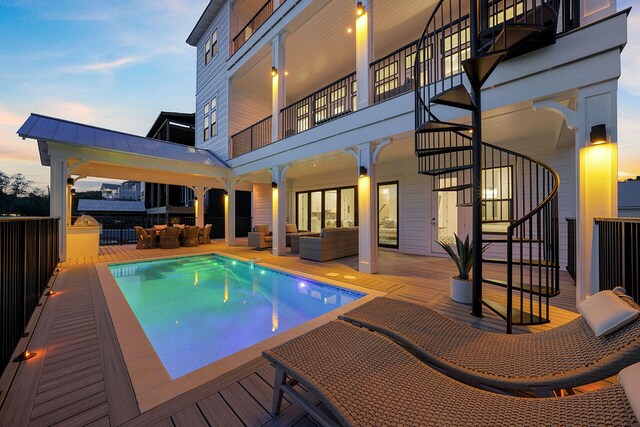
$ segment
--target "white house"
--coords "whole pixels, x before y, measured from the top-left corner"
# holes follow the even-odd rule
[[[500,0],[475,10],[475,2],[420,0],[211,0],[188,38],[197,55],[196,112],[196,151],[180,158],[180,168],[169,170],[161,154],[150,162],[134,162],[132,156],[148,155],[108,146],[93,149],[121,150],[116,159],[122,179],[136,179],[135,167],[155,171],[154,182],[225,188],[228,193],[227,244],[234,245],[234,189],[253,191],[253,225],[271,225],[274,255],[285,255],[285,223],[296,223],[299,229],[317,231],[329,227],[359,226],[359,271],[374,273],[379,269],[378,250],[390,250],[408,254],[444,256],[439,241],[452,243],[454,233],[473,236],[476,219],[475,238],[491,244],[484,257],[486,262],[501,262],[532,275],[530,280],[516,285],[513,278],[486,278],[485,286],[507,286],[549,298],[560,265],[567,265],[567,217],[577,218],[577,298],[581,300],[597,290],[597,262],[593,244],[594,218],[617,216],[617,81],[620,75],[620,54],[627,40],[626,26],[628,10],[618,12],[615,0]],[[68,165],[56,180],[87,173],[87,162],[102,163],[98,157],[78,155],[66,149],[64,140],[22,129],[20,135],[40,140],[41,152]]]

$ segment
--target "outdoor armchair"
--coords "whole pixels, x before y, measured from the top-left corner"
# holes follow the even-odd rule
[[[186,226],[182,232],[181,240],[180,245],[186,247],[194,247],[199,245],[199,240],[198,238],[200,230],[200,227],[196,226]]]
[[[211,224],[207,224],[199,231],[198,238],[200,244],[210,244],[211,240],[210,235],[212,226]]]
[[[248,232],[248,246],[260,249],[272,247],[272,236],[269,230],[269,225],[256,225],[253,232]]]
[[[135,229],[138,241],[137,242],[136,249],[151,249],[155,248],[155,233],[150,233],[146,231],[146,230],[139,226],[135,226],[134,229]]]
[[[180,232],[179,228],[171,226],[161,230],[160,233],[160,248],[165,249],[178,248],[180,247],[179,236]]]

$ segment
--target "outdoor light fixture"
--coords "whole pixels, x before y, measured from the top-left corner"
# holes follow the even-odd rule
[[[276,67],[274,66],[272,66],[271,70],[271,74],[273,77],[277,76],[278,72]]]
[[[73,178],[70,177],[66,179],[68,180],[66,181],[68,185],[74,185],[75,182]]]
[[[367,168],[364,166],[360,166],[359,171],[359,175],[360,177],[364,177],[367,176]]]
[[[45,295],[48,296],[52,296],[56,294],[56,292],[54,292],[54,291],[50,289]]]
[[[357,4],[357,15],[360,16],[364,15],[365,11],[364,7],[361,1],[358,1]]]
[[[272,189],[277,189],[277,183],[272,181],[271,185]]]
[[[228,196],[228,192],[225,190],[223,190],[223,196],[226,196],[224,197]]]
[[[607,142],[606,128],[606,124],[597,124],[599,125],[591,126],[590,139],[591,144],[595,145],[602,144]]]
[[[29,359],[35,356],[38,353],[30,352],[27,350],[26,350],[24,351],[14,359],[14,362],[21,362]]]
[[[198,197],[196,196],[194,196],[193,200],[196,201],[198,200]]]
[[[73,196],[76,195],[76,190],[75,188],[71,188],[70,190],[70,194]]]

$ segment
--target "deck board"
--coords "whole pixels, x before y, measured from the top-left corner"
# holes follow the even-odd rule
[[[285,398],[281,415],[274,420],[269,413],[275,369],[263,359],[259,358],[140,414],[135,397],[95,268],[93,263],[140,260],[154,257],[198,254],[215,250],[246,258],[260,258],[265,262],[281,267],[388,293],[394,297],[427,305],[456,320],[489,331],[504,332],[504,322],[488,310],[484,310],[485,318],[477,319],[469,316],[470,307],[453,302],[448,297],[448,282],[454,271],[449,259],[400,254],[387,251],[380,251],[381,274],[369,275],[356,271],[358,259],[354,257],[322,263],[301,260],[296,256],[275,257],[268,251],[258,251],[242,246],[243,240],[239,239],[239,246],[228,248],[218,241],[201,247],[166,250],[135,250],[133,245],[101,248],[99,256],[70,260],[56,278],[54,288],[58,293],[47,300],[28,347],[39,352],[40,356],[20,364],[4,404],[0,409],[0,426],[47,425],[58,423],[63,425],[132,426],[205,426],[316,426],[302,409]],[[564,271],[561,275],[562,294],[551,300],[551,323],[534,327],[517,327],[516,332],[533,332],[555,327],[575,318],[575,288],[572,280]],[[296,389],[307,396],[314,405],[320,406],[320,400],[297,384]],[[502,292],[487,285],[485,293],[500,299]],[[502,266],[486,266],[487,272],[501,274]],[[601,386],[615,380],[582,387],[579,391]]]

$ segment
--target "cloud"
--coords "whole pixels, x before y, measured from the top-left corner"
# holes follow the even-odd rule
[[[19,115],[11,111],[5,107],[0,105],[0,127],[11,127],[17,130],[21,126],[25,119],[25,117]]]
[[[128,57],[124,57],[113,61],[96,63],[83,65],[67,68],[68,72],[76,73],[91,72],[110,72],[116,69],[124,67],[133,64],[143,62],[145,59],[142,57],[138,57],[130,56]]]

